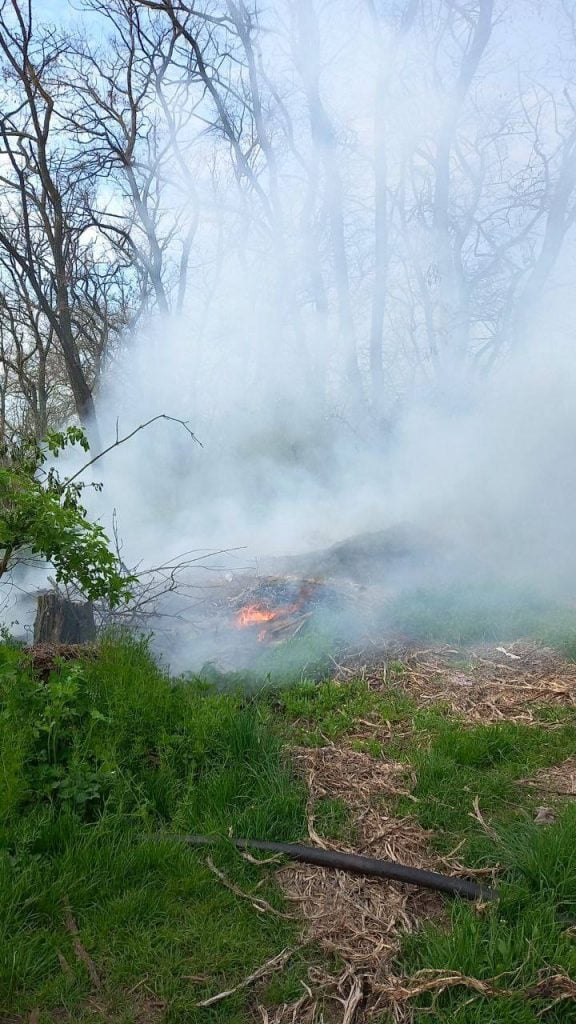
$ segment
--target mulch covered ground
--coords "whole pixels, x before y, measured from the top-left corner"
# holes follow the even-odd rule
[[[324,1019],[345,1022],[357,1021],[359,1008],[375,1013],[384,1006],[380,991],[390,988],[390,964],[398,951],[401,936],[417,927],[423,918],[442,915],[443,898],[431,892],[304,864],[294,864],[281,869],[278,878],[289,901],[297,905],[305,923],[305,938],[314,940],[326,953],[335,954],[344,966],[334,975],[323,969],[312,969],[302,996],[295,1004],[276,1008],[265,1017],[270,1023],[318,1021],[321,1008]],[[342,799],[351,810],[355,836],[353,850],[342,843],[333,844],[334,848],[435,870],[447,870],[428,849],[427,834],[413,818],[396,818],[389,807],[398,796],[408,793],[413,780],[407,777],[406,766],[390,761],[377,761],[365,754],[337,745],[313,749],[297,749],[293,753],[297,767],[307,779],[310,793],[308,828],[310,843],[328,848],[332,845],[321,838],[315,829],[314,808],[316,801],[328,797]]]
[[[278,879],[289,901],[295,905],[304,922],[302,940],[316,942],[326,954],[337,956],[338,970],[314,967],[302,982],[302,995],[295,1002],[271,1008],[258,1007],[264,1024],[317,1024],[319,1020],[353,1024],[381,1020],[384,1014],[401,1023],[412,1020],[410,1004],[416,994],[464,984],[487,995],[498,994],[488,983],[442,972],[421,973],[409,979],[396,976],[392,967],[403,937],[431,918],[441,920],[446,914],[446,901],[432,892],[302,864],[292,864],[279,870]],[[421,708],[439,703],[471,723],[507,721],[529,723],[535,720],[534,705],[556,707],[576,705],[576,665],[564,661],[556,652],[529,642],[519,641],[503,647],[484,646],[465,651],[448,648],[413,650],[396,647],[385,652],[367,651],[352,654],[340,662],[336,676],[342,680],[363,676],[374,689],[390,686],[388,664],[402,660],[403,672],[394,671],[393,686],[410,694]],[[340,798],[350,810],[354,834],[354,852],[447,873],[493,882],[486,872],[469,870],[454,854],[442,858],[430,848],[429,835],[412,816],[396,817],[393,810],[399,796],[408,796],[416,780],[408,767],[392,760],[378,760],[349,747],[350,740],[317,748],[296,748],[291,752],[298,771],[307,779],[309,794],[308,831],[312,845],[331,846],[316,832],[314,808],[321,798]],[[549,803],[551,790],[562,795],[576,795],[576,759],[572,759],[523,783],[537,787]],[[576,984],[563,976],[556,978],[550,998],[562,1000],[576,998]],[[367,740],[375,738],[374,723],[364,722]],[[381,722],[376,738],[383,739]],[[347,850],[345,842],[333,847]]]
[[[471,722],[513,721],[526,723],[534,720],[533,706],[576,706],[576,664],[567,661],[555,651],[527,640],[521,640],[502,646],[481,645],[464,651],[446,646],[426,649],[410,649],[399,646],[390,647],[386,652],[368,649],[359,654],[352,653],[338,665],[338,677],[344,680],[352,674],[365,679],[376,689],[390,686],[388,664],[401,659],[404,672],[394,675],[392,686],[413,696],[420,707],[439,703],[455,714],[462,714]]]

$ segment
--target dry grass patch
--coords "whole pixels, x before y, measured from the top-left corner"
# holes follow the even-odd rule
[[[339,961],[337,972],[318,967],[310,968],[299,1000],[270,1009],[259,1008],[264,1024],[303,1024],[321,1019],[345,1024],[373,1018],[383,1007],[383,993],[395,989],[398,983],[393,974],[392,963],[399,950],[402,937],[418,928],[424,920],[442,919],[445,903],[439,895],[424,890],[304,864],[291,864],[278,871],[279,882],[288,900],[297,905],[304,922],[304,940],[313,941]],[[307,779],[309,789],[308,826],[310,842],[325,848],[335,848],[430,869],[463,873],[462,865],[432,853],[428,845],[429,834],[411,817],[396,817],[390,809],[399,796],[408,797],[415,779],[409,766],[393,761],[380,761],[348,747],[332,745],[314,749],[298,748],[291,752],[298,772]],[[317,832],[315,811],[321,801],[328,799],[343,799],[349,809],[355,837],[353,850],[345,843],[333,843]]]
[[[559,765],[544,769],[531,779],[520,779],[521,784],[534,788],[537,792],[547,796],[576,797],[576,757],[570,757]]]
[[[535,710],[543,707],[558,708],[576,708],[576,664],[568,661],[557,652],[530,640],[520,640],[503,646],[484,645],[461,649],[445,646],[422,649],[394,645],[384,651],[370,650],[350,656],[339,671],[342,679],[353,669],[375,689],[384,690],[390,686],[392,669],[394,686],[411,696],[421,709],[440,703],[452,713],[466,716],[470,723],[507,721],[530,723],[536,719]],[[401,664],[401,672],[394,667]]]

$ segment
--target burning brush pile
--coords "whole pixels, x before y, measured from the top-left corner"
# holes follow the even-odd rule
[[[239,630],[249,630],[258,643],[278,644],[289,638],[297,635],[325,601],[327,595],[325,586],[320,580],[302,580],[294,579],[266,578],[253,583],[231,603],[237,607],[233,614],[233,626]]]
[[[158,650],[167,656],[173,670],[187,669],[192,661],[220,666],[223,671],[253,667],[267,649],[276,648],[296,640],[303,649],[310,637],[330,637],[331,652],[338,650],[340,639],[348,645],[376,634],[399,578],[404,579],[415,564],[420,574],[429,560],[429,545],[412,532],[391,529],[374,534],[360,535],[326,549],[302,555],[271,558],[260,566],[260,572],[211,574],[210,584],[194,588],[194,602],[183,614],[178,610],[172,615],[169,606],[163,619],[170,621]]]
[[[275,644],[295,635],[312,619],[342,616],[348,623],[368,620],[371,608],[382,605],[390,595],[389,585],[396,571],[405,574],[411,561],[416,561],[420,571],[430,558],[429,541],[414,532],[397,528],[351,538],[330,548],[303,556],[278,559],[274,575],[236,579],[240,586],[226,598],[234,608],[234,624],[236,629],[249,629],[260,643]]]
[[[321,635],[329,634],[334,644],[344,621],[349,634],[349,624],[358,616],[363,597],[363,588],[346,581],[329,581],[301,575],[255,576],[244,574],[220,581],[196,607],[193,621],[197,631],[196,652],[208,663],[216,665],[223,671],[250,668],[266,660],[266,652],[283,647],[295,651],[297,646],[304,651]]]

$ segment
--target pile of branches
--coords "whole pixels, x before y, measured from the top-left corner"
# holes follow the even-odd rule
[[[24,648],[23,653],[35,676],[45,683],[50,675],[54,671],[63,663],[69,662],[80,659],[89,659],[94,660],[98,658],[98,646],[90,644],[36,644]]]

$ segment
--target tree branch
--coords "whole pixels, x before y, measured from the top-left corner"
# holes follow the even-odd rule
[[[64,481],[62,486],[66,487],[79,477],[83,472],[111,451],[128,441],[139,432],[155,422],[162,419],[180,424],[200,447],[204,447],[189,427],[186,421],[163,413],[155,416],[141,424],[123,438],[116,438],[116,441],[107,447],[87,462],[75,473]]]

